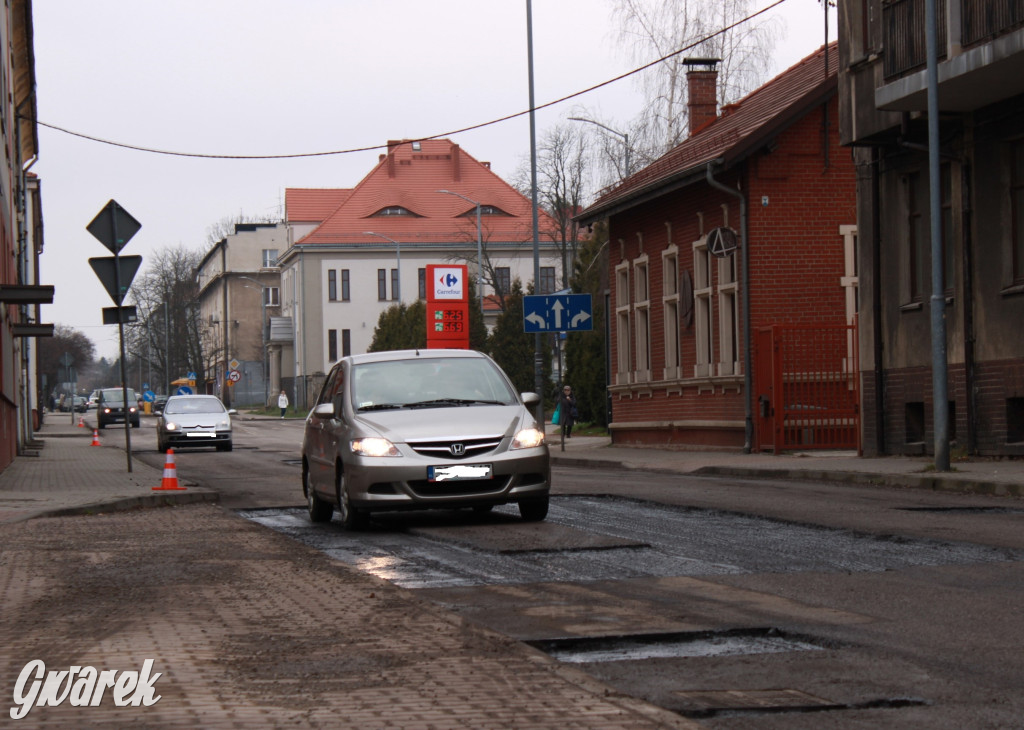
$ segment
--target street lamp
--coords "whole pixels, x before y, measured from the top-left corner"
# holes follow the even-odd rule
[[[246,276],[239,276],[238,278],[250,281],[255,284],[260,288],[261,302],[261,344],[263,355],[263,375],[265,395],[263,405],[266,406],[269,401],[269,393],[268,370],[269,369],[266,336],[266,311],[267,301],[266,290],[268,287],[256,280]],[[246,288],[253,288],[246,285],[242,286]]]
[[[628,134],[613,129],[601,123],[587,118],[575,117],[568,117],[569,120],[589,123],[597,126],[607,131],[623,138],[625,150],[625,169],[622,177],[628,176],[630,172],[630,153],[629,138]]]
[[[396,276],[395,297],[400,305],[402,301],[401,294],[401,271],[400,244],[399,242],[385,235],[366,230],[362,235],[368,235],[375,236],[394,243],[396,248]]]
[[[481,203],[471,199],[466,196],[456,192],[447,190],[437,190],[438,193],[453,195],[458,197],[476,206],[477,240],[478,268],[477,287],[481,317],[484,314],[483,303],[482,270],[483,266],[482,253],[481,214]]]

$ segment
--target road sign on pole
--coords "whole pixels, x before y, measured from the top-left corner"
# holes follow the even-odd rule
[[[141,265],[142,261],[142,256],[120,256],[118,257],[95,257],[88,260],[90,265],[114,302],[118,307],[122,304],[130,284]]]
[[[116,202],[112,198],[87,227],[88,231],[113,253],[116,255],[141,228],[141,224]]]
[[[524,332],[528,333],[588,331],[593,329],[591,294],[551,294],[549,295],[529,295],[524,297],[523,305],[524,319]]]
[[[130,283],[141,264],[141,256],[120,257],[119,252],[142,226],[112,198],[88,225],[87,230],[112,252],[115,256],[90,259],[90,264],[118,307],[116,319],[118,324],[122,397],[126,407],[128,398],[124,340],[124,313],[120,308]],[[132,473],[132,457],[130,419],[125,417],[125,432],[127,471]]]

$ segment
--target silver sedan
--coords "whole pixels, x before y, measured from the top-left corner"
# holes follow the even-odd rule
[[[176,395],[168,399],[157,421],[157,449],[163,453],[169,448],[215,446],[218,451],[231,451],[233,447],[231,416],[237,412],[233,409],[227,409],[218,397],[211,395]]]

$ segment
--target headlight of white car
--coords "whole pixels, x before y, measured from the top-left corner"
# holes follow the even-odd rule
[[[172,422],[166,422],[165,425],[165,429],[168,431],[174,431],[178,429],[178,425],[176,423]]]
[[[400,452],[389,440],[379,437],[366,437],[368,438],[355,439],[350,442],[350,447],[352,452],[363,456],[377,457],[390,456],[401,456]]]
[[[228,420],[224,420],[218,424],[217,428],[222,429],[230,429],[230,421]]]
[[[511,449],[516,449],[533,448],[541,445],[544,441],[545,437],[543,431],[535,428],[527,428],[518,432],[513,439],[511,445]]]

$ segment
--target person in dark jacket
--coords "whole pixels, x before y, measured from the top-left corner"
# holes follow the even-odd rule
[[[571,386],[565,385],[563,388],[558,400],[559,416],[559,424],[563,433],[566,438],[570,438],[573,425],[578,415],[576,404],[576,399],[572,392]]]

